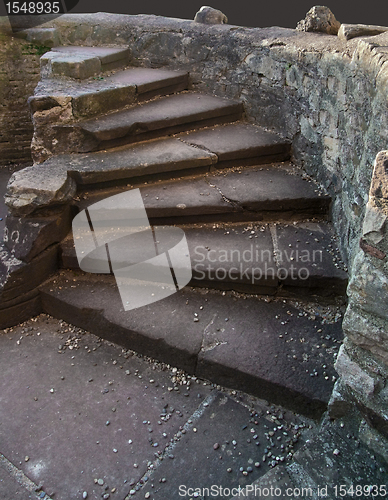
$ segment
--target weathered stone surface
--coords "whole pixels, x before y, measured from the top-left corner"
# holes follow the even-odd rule
[[[243,290],[248,288],[260,291],[262,287],[266,287],[265,293],[275,293],[278,283],[276,272],[276,265],[273,259],[273,245],[269,227],[257,228],[247,231],[243,225],[237,225],[219,228],[210,226],[202,227],[183,227],[188,243],[193,273],[192,286],[208,286],[212,288]]]
[[[41,74],[43,78],[48,78],[52,76],[65,76],[77,79],[85,79],[98,74],[102,71],[109,69],[112,65],[116,66],[123,66],[128,62],[129,54],[129,49],[122,47],[111,48],[107,47],[94,47],[62,46],[60,47],[54,47],[51,52],[46,53],[41,59]]]
[[[30,262],[25,263],[15,258],[3,244],[0,248],[0,290],[2,302],[14,301],[13,305],[17,305],[19,301],[24,302],[23,295],[32,290],[33,290],[49,277],[57,268],[57,257],[58,251],[57,246],[54,245],[41,253]],[[15,316],[15,325],[19,320]]]
[[[38,290],[33,290],[21,296],[19,295],[13,300],[5,302],[1,300],[0,313],[0,328],[2,329],[12,327],[40,314],[42,312],[41,299]]]
[[[297,212],[309,209],[325,213],[329,202],[329,196],[320,193],[316,185],[312,182],[300,176],[300,171],[294,170],[290,164],[274,164],[273,165],[248,168],[237,172],[229,171],[208,177],[209,185],[214,185],[228,202],[246,210],[254,212],[265,211],[285,211],[289,210]]]
[[[352,277],[349,283],[347,294],[351,297],[351,302],[369,314],[376,315],[386,321],[388,316],[388,278],[383,269],[377,268],[371,260],[375,258],[366,257],[362,251],[359,251],[354,260],[352,271]]]
[[[114,73],[101,79],[90,78],[86,81],[54,79],[45,79],[39,82],[34,95],[28,100],[32,113],[61,105],[58,98],[65,95],[71,97],[72,110],[73,118],[90,117],[96,114],[105,113],[112,110],[116,110],[135,102],[139,98],[145,96],[163,94],[166,89],[178,91],[186,89],[188,84],[188,73],[183,71],[175,71],[145,68],[134,68]]]
[[[375,316],[371,317],[368,313],[364,311],[361,304],[359,304],[351,298],[351,303],[347,309],[344,317],[343,328],[347,336],[353,343],[370,352],[383,361],[388,364],[388,332],[384,324],[384,320],[379,319]]]
[[[292,287],[308,287],[312,294],[317,293],[330,295],[334,294],[345,295],[347,282],[347,274],[343,268],[339,253],[335,250],[336,244],[329,225],[322,223],[311,223],[307,222],[284,226],[280,224],[275,225],[272,232],[275,240],[275,253],[282,284],[292,291]]]
[[[182,93],[157,100],[123,111],[116,112],[105,117],[97,118],[79,123],[79,127],[93,136],[99,142],[122,138],[128,135],[136,135],[149,131],[162,130],[177,126],[184,126],[191,123],[204,122],[211,119],[242,113],[242,103],[203,94],[187,93]]]
[[[370,242],[375,245],[383,243],[383,247],[386,247],[384,240],[387,236],[387,227],[388,213],[384,213],[384,211],[373,201],[375,200],[370,200],[367,205],[364,219],[363,228],[363,236]]]
[[[369,448],[376,452],[388,462],[388,439],[383,436],[365,421],[360,424],[359,435],[360,441],[364,443]]]
[[[52,160],[66,167],[69,174],[78,184],[90,184],[123,179],[129,179],[133,177],[164,172],[170,172],[213,165],[217,160],[217,156],[205,150],[192,147],[174,138],[172,139],[161,139],[96,153],[59,156]]]
[[[338,37],[342,40],[346,41],[353,38],[366,36],[366,37],[370,36],[374,36],[382,33],[388,31],[388,27],[377,26],[373,25],[355,24],[341,24],[338,33]]]
[[[101,72],[101,62],[99,58],[94,56],[63,54],[52,52],[50,52],[41,57],[41,74],[43,78],[49,78],[53,76],[63,76],[78,79],[85,79],[98,74]]]
[[[60,500],[83,499],[83,490],[88,493],[87,499],[101,499],[108,494],[113,498],[124,499],[132,488],[150,471],[147,466],[155,460],[155,453],[169,445],[173,438],[204,403],[208,405],[211,400],[213,389],[210,385],[197,387],[181,386],[179,391],[167,391],[172,383],[172,368],[163,372],[160,366],[123,352],[120,346],[107,342],[87,332],[80,332],[68,325],[72,340],[70,346],[66,341],[64,327],[59,321],[43,316],[0,336],[0,383],[3,388],[0,415],[2,426],[2,452],[14,465],[19,478],[24,473],[32,487],[27,498],[9,482],[1,483],[4,455],[0,464],[0,494],[2,499],[41,500],[43,496]],[[250,412],[241,404],[235,403],[235,413],[248,424]],[[223,411],[224,406],[220,406],[220,421],[227,425],[230,405]],[[169,478],[176,473],[178,456],[176,460],[166,459],[170,465]],[[281,422],[288,425],[295,422],[295,417],[284,413],[285,419]],[[198,432],[199,450],[207,439]],[[206,422],[213,423],[209,406]],[[94,479],[103,481],[103,485],[95,484]],[[250,452],[247,443],[244,455]],[[62,473],[65,462],[67,473]],[[145,496],[138,492],[137,497]],[[171,495],[162,498],[175,498]],[[236,430],[242,427],[236,424]]]
[[[336,342],[325,340],[326,348],[316,349],[322,335],[339,340],[341,336],[340,322],[322,325],[320,321],[314,322],[303,315],[299,315],[300,311],[285,303],[260,301],[253,297],[240,301],[231,295],[223,295],[219,292],[196,291],[185,289],[159,302],[125,313],[113,277],[64,272],[46,283],[41,287],[43,309],[48,313],[84,328],[126,347],[175,365],[217,383],[225,383],[228,387],[247,390],[270,400],[274,403],[279,402],[315,416],[320,413],[327,403],[333,385],[332,378],[334,374],[332,349],[335,349]],[[320,376],[310,376],[314,369]],[[327,364],[326,368],[322,370],[322,363]],[[323,375],[323,370],[327,375],[327,381]]]
[[[5,198],[5,202],[13,216],[25,216],[42,207],[60,205],[69,202],[75,194],[76,190],[76,184],[74,180],[67,175],[66,166],[62,165],[58,166],[54,160],[49,160],[43,165],[28,167],[13,174],[8,184]]]
[[[377,198],[388,199],[388,151],[380,151],[376,157],[374,165],[374,169],[369,194],[370,198],[374,197]]]
[[[378,385],[378,381],[361,368],[358,363],[352,360],[346,351],[344,345],[342,345],[339,352],[335,365],[336,370],[340,376],[343,384],[349,387],[364,398],[368,398],[373,395]]]
[[[337,35],[338,31],[340,27],[340,23],[336,19],[334,15],[328,7],[324,6],[313,6],[307,13],[305,19],[299,22],[296,28],[298,31],[315,32],[320,32],[332,35]]]
[[[208,6],[202,6],[195,16],[194,19],[195,22],[205,24],[227,24],[228,22],[226,15],[221,12],[221,11]]]
[[[37,28],[31,28],[26,31],[26,40],[31,43],[42,46],[51,48],[60,45],[61,41],[60,39],[60,35],[59,31],[55,28],[44,28],[41,27]]]
[[[302,474],[300,479],[304,480],[306,476],[314,483],[320,486],[320,495],[317,488],[312,489],[312,494],[308,493],[308,497],[318,500],[323,497],[330,499],[336,498],[333,486],[339,484],[355,484],[353,477],[357,477],[357,483],[361,485],[371,484],[376,479],[378,484],[385,484],[386,468],[383,461],[375,459],[372,451],[359,443],[358,432],[360,416],[350,411],[344,418],[333,423],[326,418],[322,419],[319,431],[315,437],[307,442],[305,446],[295,453],[293,463],[286,468],[293,474],[293,478],[297,478],[298,468]],[[328,486],[326,495],[325,488],[326,484]],[[321,481],[325,476],[325,484]],[[304,484],[298,484],[299,488]]]
[[[4,241],[5,245],[14,257],[25,262],[29,262],[36,256],[54,243],[59,243],[67,235],[71,228],[71,211],[69,206],[55,214],[46,217],[32,218],[7,216],[4,234]]]
[[[349,395],[346,389],[341,380],[337,380],[334,386],[328,405],[328,414],[331,419],[337,419],[342,417],[349,413],[352,407]]]
[[[271,303],[249,299],[242,301],[213,303],[209,302],[208,306],[216,307],[217,314],[204,331],[204,340],[198,357],[197,374],[209,378],[229,387],[238,387],[265,399],[277,403],[282,399],[282,404],[290,408],[298,408],[301,413],[317,416],[326,405],[329,399],[333,385],[331,374],[332,355],[324,349],[316,349],[316,345],[321,343],[321,335],[328,335],[333,339],[339,339],[342,335],[340,322],[331,325],[311,324],[311,320],[299,315],[299,311],[289,305],[277,302]],[[328,379],[321,375],[323,370],[329,374]],[[313,376],[313,369],[318,370],[319,376]],[[327,369],[322,369],[322,364],[326,364]]]
[[[268,132],[258,127],[249,124],[241,123],[237,123],[206,129],[202,131],[192,132],[181,136],[181,139],[191,144],[205,148],[217,154],[219,161],[225,161],[238,159],[274,155],[283,155],[284,159],[289,155],[290,147],[289,143],[276,134]]]
[[[323,245],[331,245],[333,240],[330,229],[320,224],[309,224],[309,232],[301,230],[303,237],[299,244],[295,244],[294,232],[297,227],[291,226],[292,232],[288,231],[288,226],[269,224],[241,224],[219,224],[179,226],[184,230],[189,249],[192,269],[191,286],[204,287],[212,289],[226,290],[273,295],[294,296],[303,294],[323,296],[339,295],[345,293],[347,273],[337,269],[325,255],[322,261],[315,256],[314,244],[318,251],[327,253]],[[61,268],[79,269],[72,236],[71,233],[60,246],[61,250]],[[118,267],[125,267],[130,264],[126,255],[125,242],[119,254],[123,258]],[[313,255],[319,262],[319,269],[313,267],[314,261],[305,263],[307,253],[308,258]],[[323,250],[313,241],[318,234],[321,239]],[[178,263],[174,270],[179,273]],[[276,245],[277,250],[275,255],[274,250]]]

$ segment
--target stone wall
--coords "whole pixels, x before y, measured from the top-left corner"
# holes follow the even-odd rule
[[[33,133],[33,127],[27,101],[28,97],[32,95],[39,80],[39,60],[41,52],[39,48],[25,41],[12,37],[7,23],[4,21],[0,23],[0,166],[31,162],[30,146]]]

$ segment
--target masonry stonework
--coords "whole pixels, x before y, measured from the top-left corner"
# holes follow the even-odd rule
[[[387,173],[387,150],[388,130],[387,96],[388,92],[388,33],[346,41],[336,36],[278,28],[252,29],[227,25],[206,25],[187,21],[149,16],[122,16],[107,14],[90,15],[66,15],[53,21],[49,26],[56,27],[64,45],[127,45],[130,50],[130,65],[137,66],[189,70],[193,89],[244,101],[248,120],[268,129],[276,129],[292,142],[294,160],[323,185],[333,199],[331,213],[344,259],[350,271],[349,302],[344,324],[346,338],[337,362],[340,379],[335,390],[338,403],[345,392],[348,400],[362,407],[365,415],[388,437],[387,385],[388,377],[388,333],[387,298],[388,294]],[[68,113],[68,102],[55,104],[55,112]],[[45,146],[44,159],[55,153]],[[35,143],[35,157],[39,160],[39,144]]]

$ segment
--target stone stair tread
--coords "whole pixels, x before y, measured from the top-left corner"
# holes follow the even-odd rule
[[[136,176],[146,175],[163,172],[172,172],[185,169],[215,164],[223,160],[223,155],[219,156],[217,148],[199,147],[186,141],[186,135],[179,135],[175,138],[158,139],[85,154],[59,155],[47,161],[51,164],[55,163],[69,166],[67,170],[78,184],[90,184],[123,179],[129,179]],[[269,150],[274,155],[284,152],[289,147],[280,137],[266,132],[258,127],[244,124],[237,124],[235,129],[233,124],[219,129],[226,129],[231,132],[235,131],[242,134],[246,131],[251,134],[248,140],[243,144],[241,140],[229,141],[228,159],[243,159],[253,157],[259,162],[262,155],[264,162]],[[204,131],[205,136],[212,133],[217,128]]]
[[[217,159],[216,155],[202,149],[196,148],[184,143],[176,138],[169,138],[165,139],[158,139],[105,151],[86,154],[78,154],[57,156],[55,161],[67,165],[67,172],[74,178],[78,184],[91,184],[132,178],[138,176],[156,174],[163,172],[173,172],[179,170],[208,166],[216,163]]]
[[[181,93],[152,101],[121,111],[77,123],[79,128],[91,134],[99,141],[107,141],[122,138],[129,134],[137,134],[191,123],[236,114],[242,114],[242,103],[219,97],[196,93]]]
[[[277,134],[265,130],[260,127],[246,123],[234,123],[193,132],[189,132],[181,136],[182,140],[196,146],[208,149],[217,155],[220,161],[234,160],[240,158],[245,158],[290,152],[290,145],[288,141],[282,138]]]
[[[178,179],[140,187],[146,208],[150,218],[197,215],[224,212],[248,212],[300,210],[313,207],[319,211],[327,208],[328,197],[317,192],[317,186],[311,182],[303,179],[289,163],[274,164],[227,171],[189,179]]]
[[[316,294],[327,295],[346,293],[347,274],[335,261],[333,228],[326,222],[304,222],[292,224],[228,224],[180,226],[185,232],[190,254],[193,278],[190,282],[191,286],[205,286],[209,288],[271,294],[279,293],[282,286],[285,292],[294,287],[306,287],[310,295]],[[62,267],[79,269],[71,234],[62,244]],[[122,256],[122,261],[116,263],[120,269],[132,264],[126,251],[128,240],[122,241],[123,248],[117,253]],[[274,255],[275,245],[278,252]],[[294,243],[297,237],[300,243]],[[329,252],[331,246],[333,251]]]
[[[120,46],[116,47],[109,47],[97,46],[93,47],[87,46],[59,46],[51,48],[51,52],[62,55],[67,56],[75,56],[81,58],[86,58],[95,57],[99,58],[102,64],[106,64],[120,60],[128,57],[129,53],[128,47],[124,47]]]
[[[59,46],[52,48],[50,52],[45,53],[40,59],[41,67],[41,75],[42,79],[58,76],[67,77],[82,80],[116,68],[126,66],[129,60],[130,51],[128,47],[94,47],[72,46]]]
[[[182,80],[187,80],[189,74],[185,71],[171,70],[162,69],[144,68],[136,67],[117,72],[106,79],[109,82],[111,82],[116,85],[129,85],[127,84],[135,85],[139,94],[147,93],[154,90],[172,85]]]
[[[135,184],[141,191],[148,216],[154,224],[189,223],[205,222],[214,221],[221,222],[224,215],[228,221],[233,222],[245,220],[257,221],[282,217],[288,219],[298,216],[326,216],[330,202],[330,197],[320,191],[315,183],[302,175],[300,170],[289,162],[273,163],[273,164],[223,170],[218,172],[190,176],[152,183]],[[82,209],[97,201],[127,189],[129,187],[118,187],[114,188],[94,190],[82,195],[77,205]]]
[[[91,78],[81,81],[77,80],[71,81],[55,78],[46,79],[39,82],[34,95],[29,101],[36,101],[45,97],[51,96],[53,97],[58,96],[63,97],[64,93],[73,99],[82,96],[119,88],[129,88],[133,89],[134,93],[143,94],[155,90],[170,86],[179,82],[187,82],[188,72],[145,68],[132,68],[118,71],[110,75],[99,78]]]
[[[335,374],[333,363],[333,350],[337,349],[341,336],[341,322],[329,323],[318,317],[312,322],[309,314],[297,309],[285,301],[269,301],[247,296],[238,298],[232,294],[186,288],[163,300],[125,313],[113,276],[93,275],[67,271],[52,278],[40,287],[43,310],[48,313],[140,353],[150,356],[231,388],[240,389],[255,394],[276,404],[281,404],[315,417],[323,411],[329,399],[333,384],[332,378]]]

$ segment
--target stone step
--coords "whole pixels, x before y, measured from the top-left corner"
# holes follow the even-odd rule
[[[186,171],[190,172],[195,168],[215,166],[219,168],[224,168],[229,165],[258,164],[270,161],[282,161],[288,159],[290,152],[290,146],[288,142],[276,134],[268,132],[259,127],[241,122],[234,124],[223,125],[203,130],[197,134],[203,139],[203,145],[194,143],[197,133],[180,135],[173,138],[156,139],[138,144],[133,144],[98,152],[82,154],[60,155],[50,159],[35,168],[43,175],[44,170],[56,171],[60,168],[74,179],[78,185],[106,184],[136,177],[149,176],[161,178],[161,174],[180,175]],[[227,141],[221,140],[225,134]]]
[[[183,71],[176,71],[146,68],[129,68],[106,76],[79,81],[71,81],[60,78],[41,79],[35,91],[35,95],[29,98],[29,105],[32,113],[43,111],[56,107],[61,104],[64,95],[70,97],[73,117],[77,119],[89,117],[119,109],[139,101],[147,100],[159,95],[164,95],[188,89],[188,73]]]
[[[181,226],[186,236],[191,260],[192,278],[189,285],[198,287],[282,296],[336,296],[346,294],[347,274],[342,268],[331,225],[323,222],[302,222],[291,224],[241,224],[189,226]],[[61,268],[79,269],[71,232],[61,245]],[[114,262],[119,269],[135,263],[133,251],[129,257],[127,249],[132,241],[125,238],[125,228],[123,228],[123,238],[114,244],[120,258]],[[116,229],[108,228],[104,233],[108,242],[114,239],[108,235],[114,232],[114,237],[120,237]],[[138,260],[142,260],[144,249],[141,245]],[[179,274],[184,270],[174,269]],[[175,245],[171,242],[170,249]]]
[[[179,132],[221,123],[236,121],[242,117],[243,109],[242,103],[219,97],[187,92],[161,98],[131,107],[127,109],[64,126],[56,126],[58,145],[56,153],[65,152],[89,152],[141,141],[172,134]],[[72,147],[69,148],[70,136]]]
[[[224,222],[276,220],[282,219],[295,220],[317,216],[321,217],[327,215],[331,197],[321,191],[319,187],[296,167],[288,162],[264,165],[226,169],[215,173],[211,172],[204,175],[197,175],[152,183],[133,184],[129,186],[96,190],[80,193],[79,199],[76,203],[80,210],[111,195],[128,190],[128,187],[139,187],[149,218],[153,224],[181,224],[205,222]]]
[[[40,60],[41,68],[41,79],[57,76],[67,77],[75,79],[86,79],[117,68],[128,65],[130,52],[128,47],[100,47],[66,46],[59,46],[53,48],[42,56]]]
[[[341,321],[332,322],[338,313],[328,308],[314,310],[314,306],[289,303],[285,300],[264,300],[251,296],[237,296],[233,293],[210,291],[204,289],[194,290],[187,287],[160,301],[125,312],[114,278],[110,276],[84,274],[80,272],[63,271],[40,287],[42,307],[45,312],[121,345],[178,367],[198,376],[234,389],[239,389],[314,417],[318,417],[326,407],[332,390],[335,373],[333,366],[333,356],[339,347],[342,338]]]

